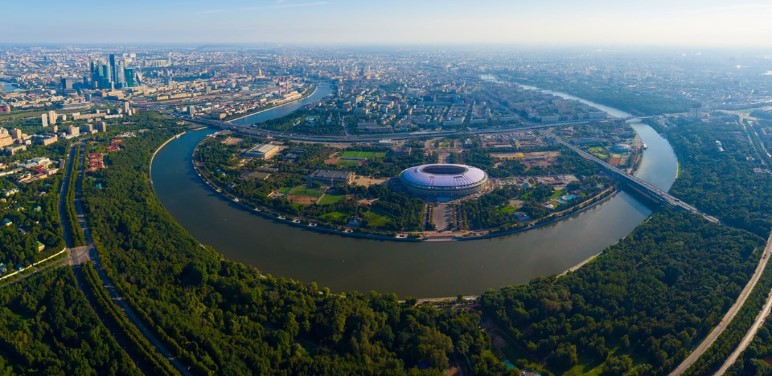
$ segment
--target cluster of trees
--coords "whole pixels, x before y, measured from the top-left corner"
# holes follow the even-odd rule
[[[4,287],[0,296],[0,374],[38,375],[49,374],[84,375],[88,374],[109,375],[142,375],[138,368],[110,335],[108,331],[100,322],[77,287],[72,271],[68,268],[59,268],[30,278],[13,285]]]
[[[502,206],[506,205],[508,201],[519,196],[522,190],[515,186],[510,186],[501,188],[482,196],[479,199],[463,201],[461,205],[462,213],[462,217],[467,226],[472,229],[481,229],[494,228],[514,222],[511,213],[502,210]]]
[[[696,122],[685,119],[675,126],[667,129],[667,136],[675,151],[682,166],[679,177],[670,190],[673,195],[720,219],[730,225],[745,229],[766,238],[772,228],[772,175],[754,172],[752,163],[745,158],[752,154],[751,146],[743,136],[738,137],[733,133],[743,131],[740,127],[733,123],[710,123]],[[724,152],[718,149],[716,141],[720,141]]]
[[[764,240],[745,231],[713,224],[681,211],[666,209],[657,213],[623,240],[606,250],[603,255],[577,271],[561,277],[539,278],[526,285],[488,291],[480,299],[485,318],[492,320],[514,340],[510,345],[518,360],[517,365],[561,373],[573,367],[582,367],[583,372],[598,368],[606,374],[619,374],[630,372],[641,374],[665,374],[687,356],[689,352],[720,320],[725,310],[732,304],[753,271]]]
[[[768,266],[765,270],[761,278],[741,309],[725,330],[710,347],[685,373],[685,375],[699,375],[714,374],[739,344],[750,328],[759,312],[765,303],[769,292],[772,287],[772,269]],[[769,354],[762,354],[761,358],[772,353],[770,350]],[[737,364],[743,363],[741,359],[738,359]]]
[[[344,130],[340,120],[337,116],[335,118],[324,110],[317,110],[307,107],[288,116],[266,121],[259,124],[260,128],[273,131],[289,133],[313,135],[342,135]]]
[[[177,374],[171,363],[160,354],[133,323],[131,323],[126,315],[111,298],[106,289],[102,287],[102,283],[93,264],[89,263],[81,265],[80,269],[76,271],[76,277],[84,292],[91,301],[92,306],[97,307],[101,321],[110,327],[119,343],[137,363],[140,368],[146,373],[156,375],[173,375]]]
[[[732,367],[728,370],[727,375],[756,375],[760,376],[765,375],[772,375],[772,320],[767,319],[758,332],[753,341]]]
[[[17,186],[0,178],[0,192],[6,189],[18,188],[18,192],[0,201],[0,221],[7,219],[14,223],[8,226],[0,226],[0,263],[4,263],[10,268],[19,265],[28,265],[43,256],[37,252],[36,242],[39,241],[45,245],[47,250],[61,250],[64,246],[58,212],[59,187],[61,182],[61,174],[47,180],[41,180]]]
[[[111,154],[110,167],[97,173],[96,178],[105,183],[102,190],[94,189],[92,184],[84,183],[84,196],[95,245],[110,276],[144,320],[195,373],[244,374],[248,373],[341,374],[379,373],[388,370],[393,373],[438,374],[452,363],[480,374],[502,374],[506,371],[490,350],[488,336],[479,329],[480,313],[466,310],[443,310],[401,302],[393,295],[350,293],[337,295],[315,285],[262,275],[255,269],[224,259],[212,250],[203,247],[177,224],[154,197],[146,175],[147,164],[154,149],[176,131],[159,130],[145,133],[124,143],[131,152]]]
[[[562,79],[544,78],[536,81],[522,80],[528,84],[563,92],[582,98],[626,111],[635,115],[656,115],[666,113],[683,113],[689,110],[690,101],[684,97],[665,96],[661,93],[653,93],[642,91],[640,86],[630,88],[622,84],[612,86],[605,82],[594,85],[590,83],[573,81]]]

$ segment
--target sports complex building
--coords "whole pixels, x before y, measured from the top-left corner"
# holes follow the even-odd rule
[[[481,192],[488,186],[488,175],[483,170],[470,166],[458,164],[427,164],[408,168],[401,172],[399,180],[404,188],[411,194],[425,199],[438,201],[454,199]]]

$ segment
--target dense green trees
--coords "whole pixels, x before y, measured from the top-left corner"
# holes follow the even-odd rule
[[[772,321],[768,318],[759,330],[756,336],[751,344],[727,373],[729,375],[772,375],[772,338]]]
[[[752,146],[740,132],[742,128],[732,123],[708,123],[683,120],[678,125],[667,129],[666,134],[674,149],[682,166],[678,180],[674,184],[670,193],[679,198],[716,217],[730,225],[745,229],[766,238],[772,227],[772,175],[753,171],[754,163],[748,160]],[[716,141],[721,142],[723,151],[719,150]]]
[[[630,367],[643,374],[663,374],[676,365],[688,352],[720,319],[749,277],[760,254],[761,239],[745,232],[712,224],[679,211],[665,210],[656,214],[618,244],[607,249],[601,257],[580,269],[561,278],[539,278],[527,285],[510,287],[486,292],[481,299],[484,314],[494,321],[516,341],[512,346],[518,349],[521,357],[539,363],[553,372],[560,373],[578,363],[586,370],[602,365],[609,375]]]
[[[0,374],[27,374],[31,375],[50,374],[85,375],[89,374],[110,375],[134,375],[141,374],[126,354],[109,334],[76,286],[75,279],[70,268],[62,268],[37,275],[14,285],[4,287],[0,296]]]

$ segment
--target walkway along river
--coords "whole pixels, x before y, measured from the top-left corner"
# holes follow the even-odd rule
[[[213,246],[228,258],[256,266],[263,272],[309,282],[314,281],[337,292],[347,290],[393,292],[402,296],[433,297],[478,294],[489,288],[524,283],[537,276],[557,274],[598,253],[628,234],[652,212],[627,192],[621,192],[603,203],[578,215],[545,227],[505,237],[463,242],[431,242],[405,243],[348,238],[309,231],[264,219],[223,198],[204,183],[194,171],[191,158],[194,147],[213,130],[203,130],[188,133],[170,142],[157,153],[152,165],[152,178],[156,195],[175,218],[201,242]],[[666,191],[676,178],[677,161],[670,145],[649,126],[631,120],[631,125],[648,146],[636,175]],[[249,118],[249,122],[259,122],[286,115],[307,103],[318,99],[330,93],[329,87],[321,86],[311,97],[298,103],[263,112]],[[613,116],[626,118],[629,114],[603,106]]]

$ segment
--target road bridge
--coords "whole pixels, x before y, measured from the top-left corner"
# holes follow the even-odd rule
[[[576,146],[553,134],[552,136],[557,142],[579,154],[582,157],[595,163],[615,177],[630,185],[636,189],[640,190],[657,199],[661,202],[672,206],[679,207],[691,213],[699,215],[711,222],[718,223],[718,219],[712,216],[702,212],[693,206],[686,203],[648,182],[627,173],[613,166]]]

